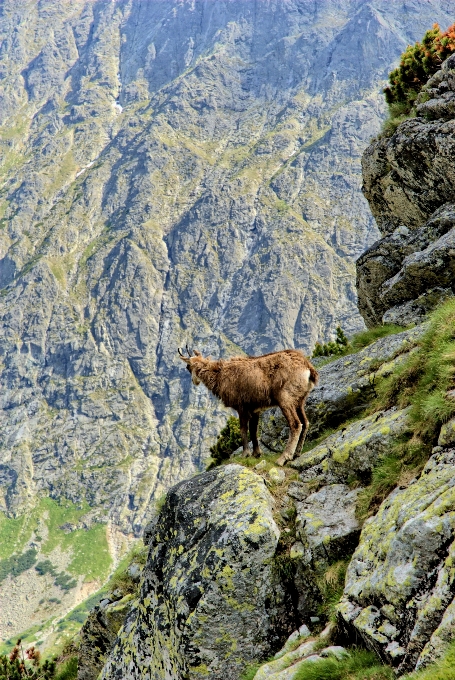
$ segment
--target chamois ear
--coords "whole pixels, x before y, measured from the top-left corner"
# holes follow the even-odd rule
[[[193,350],[193,352],[195,356],[200,356],[198,357],[202,356],[200,352],[196,350]]]

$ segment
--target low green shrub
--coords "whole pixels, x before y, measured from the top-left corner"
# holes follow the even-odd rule
[[[22,680],[26,678],[30,680],[51,680],[55,679],[57,666],[55,661],[46,660],[42,663],[40,652],[32,646],[25,650],[20,639],[19,639],[9,655],[0,655],[0,680]]]
[[[224,460],[228,459],[233,452],[242,445],[242,441],[240,431],[240,424],[239,419],[233,416],[230,416],[227,421],[226,426],[221,431],[215,444],[210,449],[213,461],[209,467],[209,469],[218,465]]]
[[[455,23],[442,33],[438,24],[434,24],[433,28],[426,32],[421,42],[416,42],[413,46],[409,45],[402,54],[399,66],[389,74],[389,86],[384,89],[385,98],[388,104],[391,118],[395,118],[410,113],[420,92],[430,77],[440,69],[443,61],[455,51]]]
[[[13,555],[6,559],[0,561],[0,584],[8,575],[17,576],[33,566],[37,558],[37,554],[36,549],[32,548],[20,555]]]
[[[337,325],[336,332],[336,337],[334,341],[322,344],[318,342],[316,344],[312,356],[315,357],[323,356],[325,357],[344,354],[349,343],[348,339],[341,327]]]

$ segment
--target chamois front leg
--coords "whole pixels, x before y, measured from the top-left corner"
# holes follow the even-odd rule
[[[257,413],[253,413],[250,420],[249,427],[251,439],[253,446],[253,457],[260,457],[261,453],[259,446],[258,438],[258,434],[259,414]]]
[[[295,406],[279,405],[288,423],[290,429],[290,433],[288,441],[284,450],[277,462],[277,465],[284,466],[286,462],[293,459],[295,452],[303,427],[298,416]]]
[[[245,457],[249,457],[248,436],[248,423],[249,419],[248,414],[239,411],[240,429],[243,447],[243,451],[245,455]]]

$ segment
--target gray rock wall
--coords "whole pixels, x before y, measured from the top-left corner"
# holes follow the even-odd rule
[[[375,140],[364,153],[362,161],[364,183],[363,189],[384,238],[378,241],[357,260],[357,284],[359,299],[359,309],[369,327],[385,321],[404,325],[420,321],[442,298],[452,294],[454,277],[455,209],[454,173],[452,158],[455,151],[455,59],[452,55],[428,82],[424,89],[427,100],[417,106],[417,116],[402,123],[392,137]]]

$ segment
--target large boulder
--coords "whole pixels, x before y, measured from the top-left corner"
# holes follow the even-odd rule
[[[400,323],[419,322],[437,303],[441,297],[453,292],[455,209],[455,171],[452,159],[455,154],[455,61],[450,57],[443,65],[442,69],[429,80],[417,109],[417,116],[402,123],[390,138],[384,137],[373,141],[364,153],[362,160],[363,190],[383,237],[357,260],[357,286],[360,311],[368,327],[386,321],[395,321]]]
[[[298,541],[294,544],[291,550],[291,555],[300,556],[305,562],[313,567],[324,567],[334,560],[342,558],[352,553],[357,544],[360,533],[360,524],[356,516],[356,507],[358,494],[361,489],[351,489],[345,484],[330,484],[311,494],[302,502],[296,502],[296,525]]]
[[[293,603],[293,594],[273,562],[280,534],[272,513],[273,500],[260,476],[242,466],[231,464],[197,476],[174,487],[168,492],[164,506],[150,533],[150,549],[147,563],[144,569],[139,604],[125,622],[102,673],[103,680],[121,680],[165,678],[169,680],[210,678],[214,680],[237,680],[248,663],[265,658],[277,650],[291,632],[302,622]]]
[[[399,673],[406,672],[434,660],[455,632],[455,571],[453,567],[455,556],[455,448],[436,452],[429,460],[420,477],[406,488],[397,488],[382,504],[377,514],[365,523],[358,546],[348,568],[344,593],[338,608],[340,622],[349,636],[360,635],[368,647],[374,649],[385,662],[397,667]]]

